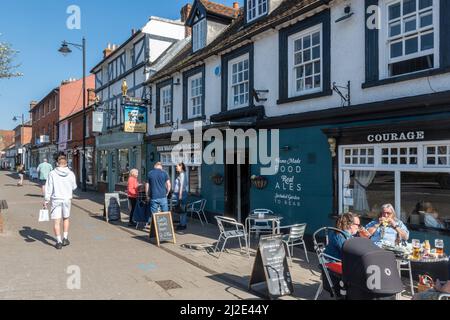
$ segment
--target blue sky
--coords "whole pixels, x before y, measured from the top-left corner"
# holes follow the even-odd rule
[[[19,72],[25,73],[23,77],[7,80],[0,80],[0,129],[12,129],[19,124],[12,121],[13,116],[20,116],[23,112],[28,120],[29,101],[42,99],[51,89],[57,87],[62,80],[70,78],[82,78],[82,57],[81,52],[75,49],[71,55],[64,57],[57,51],[63,39],[75,43],[80,43],[83,36],[87,38],[87,72],[101,60],[103,50],[108,43],[120,44],[130,36],[132,28],[139,29],[144,25],[150,16],[157,16],[173,19],[179,19],[181,6],[192,1],[186,0],[130,0],[126,1],[108,0],[0,0],[0,41],[10,43],[19,53],[15,61],[21,65]],[[66,21],[69,16],[66,11],[70,5],[78,5],[81,10],[81,30],[69,30],[66,26]],[[216,2],[232,5],[233,0],[217,0]]]

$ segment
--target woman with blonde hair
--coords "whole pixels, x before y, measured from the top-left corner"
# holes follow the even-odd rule
[[[140,185],[138,181],[138,179],[139,173],[137,169],[131,169],[128,181],[127,188],[128,197],[131,209],[130,213],[129,226],[135,226],[135,224],[133,220],[133,215],[136,207],[138,195],[138,189]]]
[[[398,244],[402,241],[408,240],[409,236],[409,232],[407,228],[403,222],[398,219],[394,207],[390,204],[386,204],[381,207],[381,210],[378,219],[371,222],[366,226],[366,228],[370,235],[371,239],[376,245],[381,246],[383,242],[387,242],[393,245]]]

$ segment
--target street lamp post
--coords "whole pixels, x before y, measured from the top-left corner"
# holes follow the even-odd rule
[[[83,94],[83,145],[82,168],[82,192],[86,192],[87,189],[86,184],[86,176],[87,172],[86,167],[86,39],[83,37],[81,45],[67,42],[63,41],[62,45],[59,51],[65,56],[72,52],[68,45],[76,47],[78,49],[82,50],[83,62],[83,77],[82,82],[83,82],[82,86]]]
[[[25,156],[22,143],[23,139],[24,131],[25,118],[23,113],[21,116],[14,116],[12,120],[15,122],[16,122],[21,118],[22,123],[21,121],[20,136],[20,148],[22,149],[22,153],[21,160],[20,159],[21,164],[25,165]]]

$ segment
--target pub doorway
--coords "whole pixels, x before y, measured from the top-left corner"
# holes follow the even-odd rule
[[[250,181],[251,171],[251,167],[249,163],[249,151],[248,149],[240,151],[233,151],[234,164],[225,164],[225,193],[224,197],[225,203],[225,216],[233,218],[239,222],[244,223],[249,214],[250,208],[250,189],[251,185]],[[244,164],[237,164],[237,158],[242,155],[245,158]]]

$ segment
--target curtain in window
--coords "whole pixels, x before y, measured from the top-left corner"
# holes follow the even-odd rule
[[[354,184],[354,209],[358,212],[362,212],[360,211],[366,212],[370,211],[370,208],[368,202],[366,189],[373,181],[377,173],[373,171],[355,171]]]

